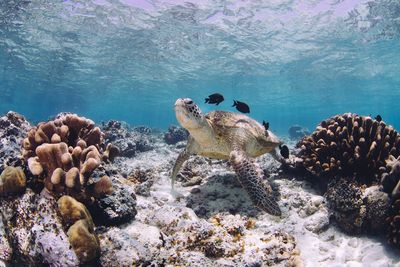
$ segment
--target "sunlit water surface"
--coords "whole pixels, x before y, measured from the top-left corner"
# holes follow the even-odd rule
[[[284,135],[292,124],[300,124],[313,129],[319,121],[337,113],[350,112],[374,116],[380,113],[386,122],[400,129],[400,37],[400,0],[380,0],[371,1],[357,0],[275,0],[271,1],[249,0],[236,1],[126,0],[56,1],[50,0],[18,1],[6,0],[0,2],[0,113],[15,109],[36,123],[62,111],[75,112],[99,122],[110,119],[124,120],[133,124],[142,124],[164,128],[177,123],[173,111],[173,104],[178,97],[192,97],[205,113],[217,107],[204,104],[204,97],[215,92],[223,93],[226,100],[217,108],[232,111],[232,99],[247,102],[251,109],[250,115],[256,119],[269,121],[273,131]]]

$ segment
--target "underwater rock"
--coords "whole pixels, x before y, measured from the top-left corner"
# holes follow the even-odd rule
[[[319,234],[329,228],[329,215],[327,210],[324,210],[322,211],[317,212],[310,216],[304,224],[304,228],[314,233]]]
[[[389,156],[389,158],[385,161],[387,162],[386,171],[382,175],[381,181],[382,181],[383,190],[390,195],[391,201],[390,207],[388,213],[388,217],[385,219],[388,224],[388,230],[387,235],[389,243],[399,248],[400,248],[400,157]]]
[[[205,177],[212,171],[212,168],[210,159],[203,157],[197,156],[193,156],[187,160],[185,164],[178,174],[177,177],[177,181],[181,181],[182,182],[182,186],[190,186],[198,184],[200,184]]]
[[[119,156],[124,157],[133,157],[139,152],[144,152],[154,149],[152,135],[152,130],[146,127],[135,127],[132,129],[127,123],[113,120],[112,120],[102,124],[102,128],[105,134],[105,139],[106,143],[111,142],[119,149]]]
[[[208,218],[220,212],[227,212],[233,214],[239,213],[245,215],[254,216],[260,212],[252,203],[252,202],[243,189],[234,174],[226,174],[224,175],[217,175],[210,177],[206,183],[198,186],[199,191],[196,192],[189,195],[186,200],[186,206],[194,210],[197,216],[204,218]]]
[[[11,246],[7,238],[6,230],[4,226],[2,218],[0,216],[0,267],[1,265],[1,261],[10,261],[12,257],[13,251]]]
[[[187,140],[187,139],[189,135],[188,131],[185,129],[174,125],[170,125],[166,133],[164,135],[164,141],[168,144],[175,144],[181,141]]]
[[[0,173],[4,171],[5,166],[11,166],[15,167],[22,166],[23,162],[20,151],[21,147],[21,143],[24,138],[31,127],[30,125],[23,116],[15,112],[10,111],[0,118]]]
[[[43,261],[51,266],[79,266],[79,261],[76,254],[72,248],[68,238],[64,232],[62,222],[59,218],[57,211],[57,205],[55,199],[45,190],[43,190],[37,202],[38,212],[35,225],[32,227],[32,231],[35,235],[35,244],[40,254],[43,258]]]
[[[299,125],[294,125],[290,127],[288,131],[289,135],[289,138],[292,140],[298,140],[304,137],[305,136],[309,135],[310,133],[308,129],[303,127]]]
[[[133,184],[135,192],[137,195],[146,196],[150,196],[150,189],[153,184],[154,184],[155,178],[154,170],[150,169],[145,170],[140,168],[135,168],[130,174],[127,178],[128,181]]]
[[[79,266],[79,262],[74,251],[71,248],[69,242],[57,213],[57,205],[55,199],[49,194],[44,189],[40,195],[35,194],[28,188],[22,197],[9,197],[3,200],[1,205],[3,221],[8,223],[5,226],[7,234],[13,248],[13,261],[17,264],[31,266],[40,266],[43,264],[47,264],[51,266]]]
[[[15,167],[7,166],[3,171],[0,176],[0,196],[10,195],[12,194],[21,193],[25,191],[26,185],[26,178],[25,174],[21,168],[19,167]]]
[[[126,227],[117,229],[113,228],[99,235],[102,243],[102,250],[101,263],[110,262],[110,258],[114,260],[115,266],[127,266],[133,263],[160,265],[200,266],[201,262],[210,264],[206,266],[223,266],[217,261],[225,262],[225,266],[249,266],[254,263],[263,266],[274,264],[288,265],[300,260],[299,254],[294,237],[282,231],[275,231],[264,233],[260,231],[255,232],[255,220],[237,215],[216,215],[207,220],[198,218],[191,209],[166,205],[158,206],[152,203],[147,207],[142,222],[135,222]],[[130,258],[126,251],[132,251]]]
[[[386,220],[388,224],[387,238],[389,243],[392,245],[396,246],[398,249],[400,246],[400,230],[399,232],[400,226],[400,199],[393,199],[391,204],[390,206],[389,215]]]
[[[358,234],[362,232],[362,228],[367,214],[366,208],[363,202],[362,196],[362,192],[359,186],[354,183],[344,179],[335,180],[328,185],[328,189],[325,195],[330,209],[333,213],[333,216],[341,229],[350,234]]]
[[[107,226],[118,225],[129,222],[134,219],[137,212],[135,207],[136,205],[136,197],[134,193],[130,191],[130,188],[126,185],[122,184],[118,182],[114,182],[114,191],[110,194],[99,198],[92,204],[88,206],[88,208],[96,225],[103,225]]]
[[[101,245],[101,254],[100,261],[103,266],[141,266],[150,265],[151,262],[155,263],[157,256],[158,258],[163,245],[162,234],[157,227],[141,223],[136,221],[123,228],[110,228],[107,232],[99,234]],[[158,264],[162,265],[163,261],[160,258]]]
[[[328,185],[328,189],[325,195],[327,199],[329,206],[338,225],[341,229],[350,234],[359,234],[373,231],[374,233],[383,232],[386,228],[386,219],[388,215],[389,206],[390,202],[387,194],[379,190],[379,186],[373,186],[366,188],[360,186],[354,182],[344,179],[333,181]]]
[[[387,224],[386,220],[389,215],[390,204],[390,200],[389,195],[381,191],[379,186],[372,186],[365,189],[363,193],[363,199],[367,209],[367,214],[366,218],[367,222],[367,231],[371,230],[376,233],[379,232],[386,232]]]

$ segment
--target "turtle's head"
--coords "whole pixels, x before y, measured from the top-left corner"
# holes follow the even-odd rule
[[[175,111],[177,120],[178,120],[182,127],[188,130],[198,128],[203,126],[205,121],[205,119],[201,112],[201,111],[198,106],[194,103],[192,99],[188,98],[180,98],[176,100],[175,105]]]

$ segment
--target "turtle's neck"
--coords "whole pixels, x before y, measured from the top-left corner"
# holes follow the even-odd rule
[[[212,140],[214,140],[213,135],[214,137],[214,131],[207,119],[206,120],[203,116],[203,121],[195,128],[187,129],[192,137],[201,145],[212,145]]]

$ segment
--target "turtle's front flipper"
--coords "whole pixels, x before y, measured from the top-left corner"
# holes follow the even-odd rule
[[[245,189],[249,195],[251,199],[256,206],[269,213],[276,216],[281,216],[281,211],[279,207],[272,194],[272,189],[269,184],[265,185],[262,182],[262,171],[260,167],[255,163],[253,159],[249,158],[245,153],[237,150],[235,150],[230,153],[230,162],[238,176],[238,178],[241,184]]]
[[[173,189],[176,177],[181,167],[186,160],[190,157],[191,153],[188,152],[187,148],[185,148],[179,155],[177,159],[173,168],[172,174],[171,177],[171,185]]]

